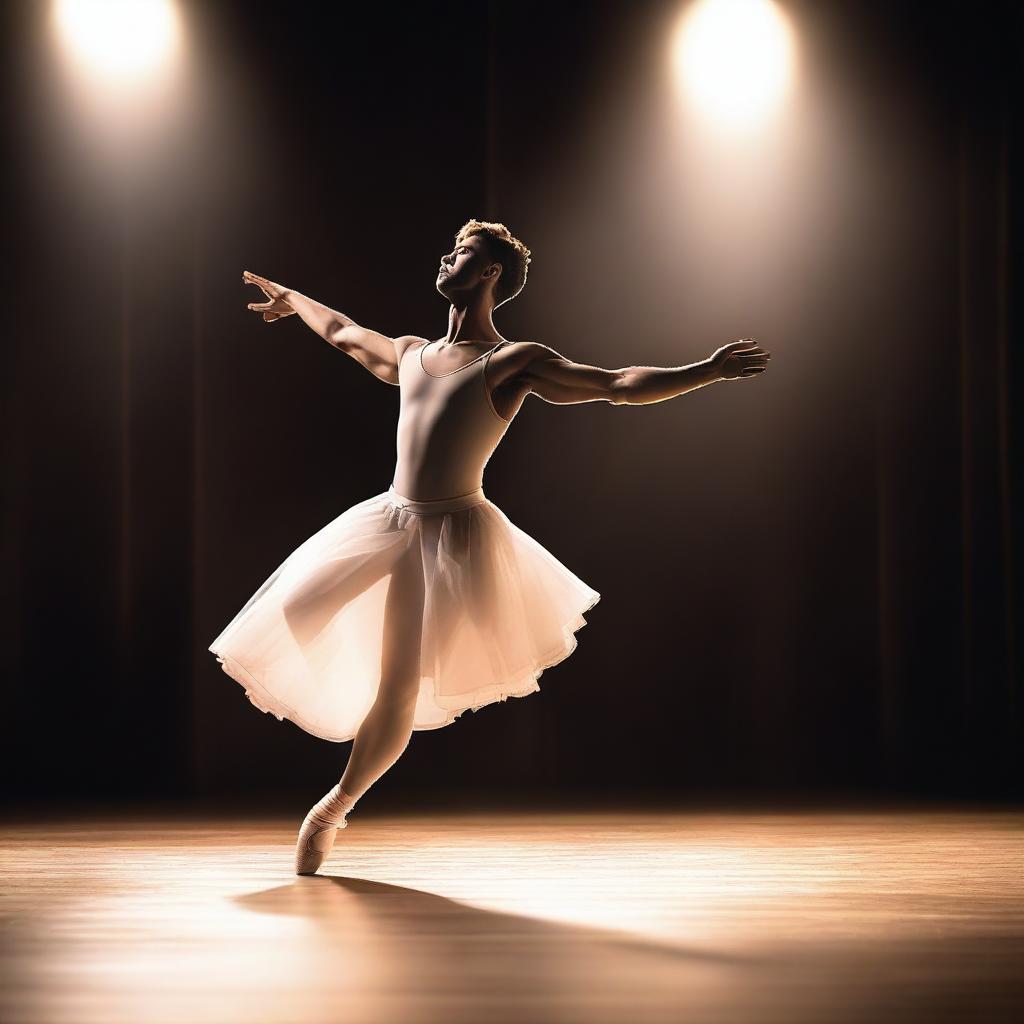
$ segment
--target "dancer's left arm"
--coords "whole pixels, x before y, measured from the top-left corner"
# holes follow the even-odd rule
[[[544,345],[530,343],[527,362],[520,376],[531,392],[551,404],[571,404],[602,400],[615,404],[644,405],[667,400],[714,382],[755,376],[766,369],[771,354],[760,347],[754,339],[742,339],[723,346],[706,359],[679,367],[630,366],[618,369],[609,369],[573,362]]]

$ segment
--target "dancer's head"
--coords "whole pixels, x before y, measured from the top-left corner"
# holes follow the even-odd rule
[[[437,279],[437,290],[453,304],[460,297],[464,302],[478,294],[494,308],[514,297],[521,291],[525,283],[531,251],[519,240],[512,235],[504,224],[470,220],[457,232],[455,248],[441,259],[441,267]]]

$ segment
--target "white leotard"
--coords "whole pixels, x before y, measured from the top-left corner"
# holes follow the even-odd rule
[[[511,422],[497,414],[485,381],[486,366],[493,351],[507,342],[500,342],[485,353],[455,370],[439,375],[430,374],[422,363],[423,350],[431,343],[414,344],[407,348],[399,365],[400,409],[397,431],[397,460],[393,484],[394,490],[411,499],[422,501],[436,500],[460,496],[481,488],[484,468]]]

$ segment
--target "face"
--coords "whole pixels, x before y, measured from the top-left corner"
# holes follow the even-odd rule
[[[494,280],[497,275],[497,264],[488,258],[484,243],[479,236],[471,236],[456,245],[451,252],[441,257],[439,270],[436,281],[437,290],[445,297],[474,290],[481,282]],[[489,271],[488,276],[483,275]]]

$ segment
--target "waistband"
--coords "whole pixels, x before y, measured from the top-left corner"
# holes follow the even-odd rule
[[[392,484],[388,491],[389,502],[394,506],[418,515],[441,514],[469,507],[484,502],[486,498],[482,486],[465,494],[448,498],[417,501],[406,497],[398,493]]]

